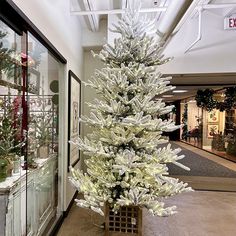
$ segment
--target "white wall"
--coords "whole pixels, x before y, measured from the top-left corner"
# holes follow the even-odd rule
[[[185,53],[183,52],[197,39],[198,29],[198,18],[196,17],[189,19],[181,29],[173,38],[164,51],[165,56],[175,57],[174,59],[168,63],[160,67],[161,72],[169,74],[174,73],[207,73],[230,72],[236,72],[235,62],[236,60],[236,55],[235,51],[236,47],[236,31],[234,30],[229,31],[223,30],[223,22],[225,11],[219,10],[204,10],[202,17],[202,38],[189,52]]]
[[[99,26],[99,31],[97,32],[93,32],[90,30],[86,28],[83,28],[82,31],[83,31],[82,38],[82,46],[85,48],[89,48],[100,47],[106,43],[107,41],[107,21],[104,19],[100,21]]]
[[[95,71],[95,69],[100,69],[105,66],[103,64],[99,59],[93,57],[90,50],[86,50],[85,52],[84,50],[84,67],[83,72],[84,70],[84,76],[83,74],[84,81],[87,81],[91,79],[91,76],[93,76]],[[86,103],[89,102],[91,103],[94,99],[99,97],[95,90],[89,87],[85,87],[84,84],[82,88],[83,93],[82,93],[84,100],[84,104],[82,107],[82,112],[85,116],[89,116],[90,112],[90,108],[88,107]],[[82,135],[85,136],[91,132],[93,130],[86,125],[82,125]],[[81,168],[86,169],[84,164],[82,162],[83,167]],[[99,50],[96,50],[95,53],[99,53]],[[82,156],[82,159],[86,157]]]
[[[108,29],[114,29],[114,28],[113,24],[117,24],[117,23],[120,19],[120,15],[111,14],[109,15],[108,16],[108,27],[107,36],[108,38],[107,42],[112,45],[114,45],[114,41],[116,37],[117,38],[121,37],[120,34],[116,33],[113,32]]]
[[[70,1],[62,0],[50,1],[52,0],[13,0],[14,2],[25,14],[33,23],[48,39],[67,60],[67,64],[64,69],[65,70],[62,74],[64,80],[61,84],[61,91],[65,97],[62,96],[60,101],[63,106],[63,112],[61,108],[60,122],[64,123],[62,134],[63,132],[63,143],[61,147],[61,154],[59,157],[63,166],[62,178],[64,182],[64,197],[62,197],[63,201],[63,210],[66,210],[75,192],[75,191],[68,182],[67,175],[67,126],[68,122],[66,113],[68,106],[67,94],[68,88],[68,70],[72,70],[80,79],[82,76],[82,69],[83,52],[81,44],[82,38],[82,30],[78,18],[74,16],[70,16],[70,12],[69,7]]]
[[[96,69],[100,69],[105,66],[104,65],[98,58],[94,58],[92,55],[90,50],[86,50],[85,52],[84,50],[84,77],[84,81],[86,81],[91,80],[91,76],[93,76],[95,72]],[[91,103],[94,99],[98,97],[98,95],[95,90],[87,86],[85,86],[83,85],[82,89],[84,93],[84,106],[82,107],[84,116],[88,116],[90,113],[90,109],[87,105],[86,103],[89,102]],[[82,127],[84,135],[90,132],[91,132],[91,130],[88,126],[84,126]],[[95,50],[94,52],[99,54],[99,50]]]

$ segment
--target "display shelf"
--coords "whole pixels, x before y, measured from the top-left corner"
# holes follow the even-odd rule
[[[11,176],[6,178],[6,180],[2,182],[0,182],[0,194],[2,194],[9,191],[20,182],[22,178],[25,178],[26,172],[26,171],[21,169],[19,174]]]
[[[0,225],[0,229],[5,228],[3,236],[22,235],[42,235],[43,232],[47,225],[48,220],[50,220],[55,213],[56,209],[56,204],[55,193],[56,189],[55,180],[55,176],[57,173],[57,154],[52,154],[46,159],[37,159],[38,168],[26,171],[22,169],[20,174],[16,176],[8,177],[4,182],[0,183],[0,206],[5,206],[6,212],[5,218],[1,218]],[[26,200],[30,198],[30,202]]]

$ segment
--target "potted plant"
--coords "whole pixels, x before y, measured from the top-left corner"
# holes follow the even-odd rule
[[[10,101],[10,93],[7,98],[3,101],[2,108],[3,113],[1,114],[0,115],[0,159],[1,181],[5,181],[4,176],[11,176],[12,172],[14,168],[14,162],[17,161],[19,165],[19,158],[17,154],[19,154],[24,144],[24,140],[20,140],[23,138],[18,136],[17,120],[18,122],[17,118],[14,118],[13,111],[13,106],[11,102]]]
[[[149,30],[154,29],[154,23],[138,19],[138,12],[131,9],[124,14],[122,19],[113,31],[120,33],[121,37],[115,41],[114,47],[106,44],[98,56],[105,64],[103,70],[96,70],[94,77],[86,84],[95,89],[97,93],[101,95],[101,100],[96,100],[88,106],[92,108],[90,117],[82,117],[81,121],[93,127],[93,131],[83,139],[79,138],[76,142],[70,141],[88,156],[85,162],[87,169],[87,174],[78,169],[70,168],[72,176],[70,178],[71,183],[84,195],[84,199],[76,199],[77,206],[90,209],[105,216],[105,235],[142,235],[142,217],[140,209],[147,208],[151,214],[158,216],[167,216],[175,213],[175,207],[166,207],[162,199],[184,192],[192,191],[186,184],[169,176],[167,163],[172,163],[186,170],[190,169],[177,161],[184,157],[179,155],[180,149],[172,149],[170,144],[164,147],[159,145],[169,141],[162,138],[163,132],[171,132],[181,127],[175,126],[175,122],[171,120],[162,120],[161,116],[172,112],[173,106],[166,106],[160,97],[163,93],[170,90],[168,78],[162,78],[157,65],[163,64],[169,60],[160,56],[160,46],[154,38],[148,36]],[[107,207],[104,213],[104,206]]]

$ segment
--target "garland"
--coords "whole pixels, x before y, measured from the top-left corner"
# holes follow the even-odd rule
[[[226,88],[224,101],[220,102],[213,98],[215,91],[211,89],[199,90],[198,89],[197,94],[195,97],[196,102],[198,107],[201,107],[207,110],[208,111],[212,111],[213,109],[217,109],[221,111],[228,111],[236,107],[236,86],[234,87],[230,87]]]
[[[183,123],[182,132],[182,139],[187,141],[188,129],[187,123],[188,115],[188,105],[189,104],[185,103],[184,108],[184,113],[182,115],[182,125]]]

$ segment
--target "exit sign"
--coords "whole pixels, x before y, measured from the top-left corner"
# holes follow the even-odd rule
[[[236,16],[234,16],[236,15],[224,18],[224,29],[229,30],[235,29],[236,31]]]

